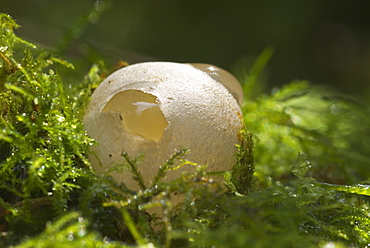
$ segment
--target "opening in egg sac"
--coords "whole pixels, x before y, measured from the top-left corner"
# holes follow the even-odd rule
[[[138,90],[126,90],[116,94],[108,102],[103,109],[103,112],[117,112],[120,120],[126,131],[134,135],[138,135],[148,140],[155,141],[160,141],[164,131],[168,124],[163,113],[160,108],[157,97],[151,94]]]

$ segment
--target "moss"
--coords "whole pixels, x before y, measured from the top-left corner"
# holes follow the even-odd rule
[[[183,159],[186,150],[180,151],[164,162],[153,184],[136,192],[114,182],[107,172],[97,178],[86,157],[93,142],[84,132],[81,120],[91,93],[107,73],[102,62],[93,65],[85,77],[73,85],[65,85],[58,71],[72,70],[72,65],[17,37],[13,31],[19,25],[10,17],[1,13],[0,18],[0,207],[0,247],[14,246],[21,247],[244,247],[326,247],[365,246],[369,243],[370,215],[368,200],[369,156],[368,138],[369,112],[359,100],[301,81],[293,82],[268,94],[261,93],[258,76],[272,55],[271,48],[264,51],[244,80],[244,89],[247,99],[242,107],[246,130],[240,133],[242,143],[232,171],[224,173],[226,187],[211,180],[211,174],[205,172],[205,167]],[[189,163],[197,169],[169,183],[162,180],[168,170],[174,170]],[[125,163],[110,169],[119,171],[123,166],[130,168],[137,181],[142,181],[137,170],[141,158],[131,158],[124,154]],[[175,191],[184,194],[184,203],[173,207],[170,199]],[[159,209],[156,213],[148,214],[152,209]]]
[[[56,63],[72,68],[70,64],[52,56],[44,51],[14,35],[13,30],[17,25],[9,16],[2,14],[0,18],[1,42],[1,93],[0,137],[1,163],[0,183],[1,195],[2,223],[7,239],[12,240],[16,237],[35,234],[44,228],[46,221],[67,211],[72,199],[72,194],[91,183],[92,172],[85,154],[93,140],[88,137],[83,130],[80,119],[82,109],[72,108],[77,103],[77,99],[67,94],[61,79],[56,71]],[[89,92],[85,90],[77,92],[81,98]],[[38,222],[30,228],[21,228],[34,221]]]

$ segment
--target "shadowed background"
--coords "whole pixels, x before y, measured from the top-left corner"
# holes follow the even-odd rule
[[[15,32],[25,39],[52,49],[77,65],[77,71],[85,74],[91,64],[101,59],[113,65],[122,59],[131,63],[157,60],[181,62],[199,62],[215,64],[238,74],[237,68],[249,69],[253,61],[266,47],[271,46],[275,51],[264,76],[270,87],[278,86],[296,79],[307,79],[319,84],[329,85],[345,93],[367,95],[370,78],[370,1],[298,0],[270,1],[254,1],[166,0],[93,0],[0,0],[0,11],[11,15],[23,27]]]

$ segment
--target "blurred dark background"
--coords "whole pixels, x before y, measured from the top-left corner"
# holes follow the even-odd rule
[[[266,77],[270,87],[282,85],[296,79],[306,79],[318,84],[329,85],[345,93],[365,95],[369,92],[370,76],[370,0],[358,0],[283,0],[279,1],[249,0],[238,1],[180,0],[0,0],[0,12],[10,14],[23,27],[16,31],[22,38],[51,49],[65,58],[77,64],[77,70],[85,74],[91,64],[101,59],[112,65],[122,60],[132,63],[144,61],[157,60],[181,62],[201,62],[215,64],[238,74],[235,68],[244,68],[248,70],[256,57],[269,45],[275,51],[267,69]]]

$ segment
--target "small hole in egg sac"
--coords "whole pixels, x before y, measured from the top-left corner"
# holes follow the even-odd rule
[[[109,112],[118,113],[118,114],[123,126],[129,133],[140,136],[151,141],[159,141],[161,138],[168,123],[162,111],[161,111],[159,102],[156,96],[139,90],[125,90],[114,95],[108,102],[103,109],[103,112]]]
[[[109,157],[112,157],[114,155],[110,154],[109,153]]]
[[[238,80],[231,74],[223,69],[216,66],[211,65],[207,64],[202,64],[196,63],[194,64],[190,64],[194,67],[204,72],[213,79],[218,82],[224,85],[229,91],[237,101],[240,106],[243,102],[243,90]]]

